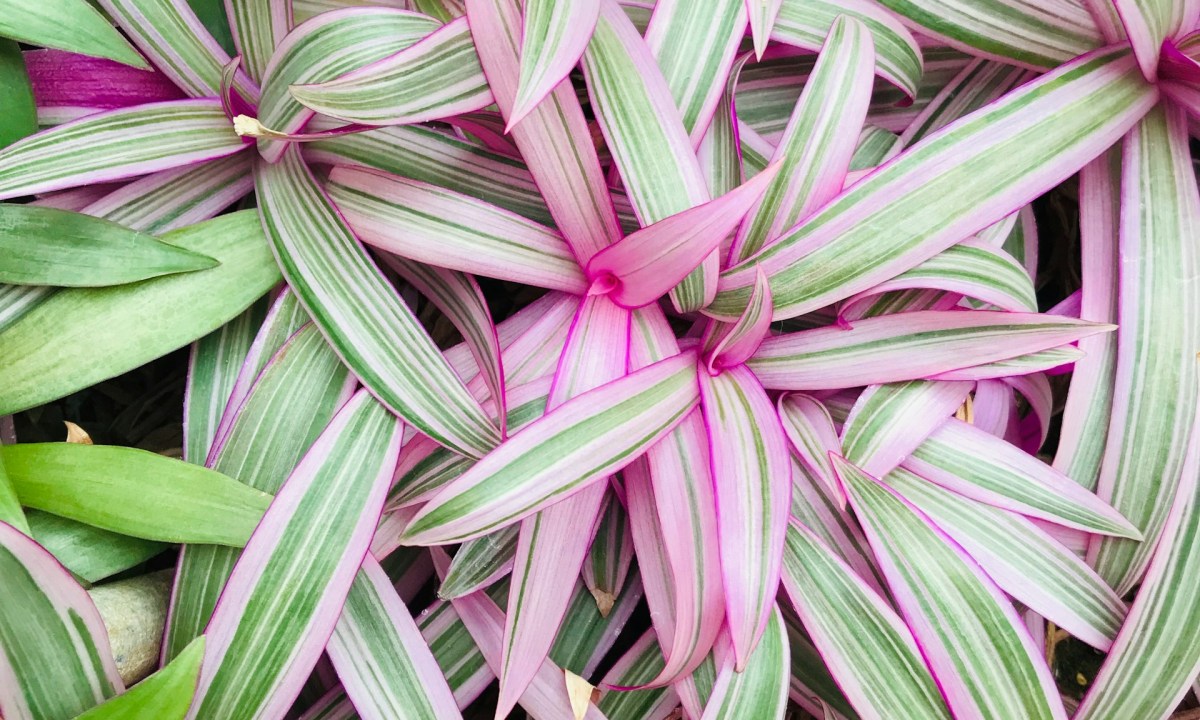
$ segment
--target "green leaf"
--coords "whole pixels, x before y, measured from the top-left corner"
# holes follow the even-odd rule
[[[164,235],[159,239],[185,249],[215,257],[222,265],[211,269],[109,288],[63,290],[37,305],[0,334],[0,414],[17,412],[66,395],[142,365],[211,332],[233,318],[279,281],[279,272],[253,211],[228,215]]]
[[[0,454],[22,504],[122,534],[167,542],[188,542],[243,546],[272,499],[270,495],[253,489],[221,473],[136,448],[61,443],[3,445]]]
[[[0,460],[0,522],[6,522],[25,534],[30,534],[30,528],[15,491],[9,478],[2,460]]]
[[[461,718],[447,680],[403,601],[397,594],[388,576],[373,558],[367,557],[364,561],[349,590],[337,622],[326,646],[326,651],[347,693],[361,714],[398,720],[413,720]]]
[[[351,122],[372,125],[410,124],[435,120],[481,109],[493,103],[492,93],[483,74],[466,19],[460,19],[434,30],[410,47],[335,78],[299,79],[291,83],[290,94],[309,108],[319,113]]]
[[[152,236],[131,230],[113,222],[69,211],[30,205],[0,204],[0,281],[13,284],[76,287],[100,287],[124,284],[166,275],[208,269],[219,264],[211,257],[160,241]]]
[[[165,543],[124,535],[39,510],[29,510],[26,514],[32,537],[47,550],[72,573],[87,582],[94,583],[133,567],[160,553],[168,547]]]
[[[37,131],[37,115],[32,90],[19,45],[12,40],[0,40],[0,107],[5,108],[0,118],[0,147],[4,147],[19,139]]]
[[[59,49],[111,60],[149,70],[149,65],[109,22],[85,0],[6,0],[0,11],[0,36],[11,38],[27,44]]]
[[[75,720],[144,720],[150,718],[157,720],[182,720],[190,706],[195,690],[204,648],[204,637],[194,641],[177,657],[164,667],[151,675],[126,692],[78,716]]]

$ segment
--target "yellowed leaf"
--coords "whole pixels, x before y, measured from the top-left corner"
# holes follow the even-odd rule
[[[602,618],[607,618],[615,603],[615,596],[608,592],[596,589],[591,591],[596,602],[599,611]]]
[[[599,700],[600,691],[583,678],[564,668],[566,688],[575,720],[583,720],[588,710],[589,704]]]
[[[67,431],[66,442],[79,444],[92,445],[93,442],[89,434],[78,425],[69,421],[64,421]]]

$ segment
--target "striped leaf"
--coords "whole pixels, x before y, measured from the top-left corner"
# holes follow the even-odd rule
[[[1075,363],[1070,386],[1062,416],[1059,444],[1053,466],[1088,489],[1095,489],[1104,455],[1113,400],[1113,388],[1118,334],[1101,334],[1082,339],[1078,347],[1086,354]],[[1082,277],[1082,301],[1080,318],[1097,322],[1115,322],[1117,318],[1118,231],[1120,220],[1120,150],[1111,150],[1085,167],[1080,174],[1080,223],[1081,243],[1087,250],[1081,253]]]
[[[432,652],[453,692],[459,709],[465,709],[493,682],[494,676],[468,631],[450,602],[436,600],[416,619],[422,635]]]
[[[815,534],[801,523],[793,522],[788,528],[782,578],[788,596],[830,671],[859,715],[868,720],[888,718],[901,706],[914,718],[949,718],[944,702],[909,629],[895,611]]]
[[[881,0],[881,4],[907,20],[923,34],[968,53],[1012,63],[1035,69],[1053,68],[1102,44],[1102,37],[1084,4],[1062,0],[979,0],[965,5],[943,0]]]
[[[583,64],[590,97],[608,146],[640,223],[649,226],[710,200],[710,195],[678,108],[650,50],[614,0],[601,0],[600,18],[584,56]],[[672,302],[681,310],[696,310],[707,305],[715,291],[715,274],[718,268],[718,257],[711,253],[700,267],[671,292]]]
[[[955,418],[949,418],[915,450],[904,463],[904,467],[929,480],[973,499],[1059,524],[1099,534],[1138,539],[1140,533],[1128,520],[1102,500],[1025,451]]]
[[[836,18],[842,15],[854,18],[867,26],[874,39],[876,73],[894,85],[910,98],[916,97],[923,77],[923,53],[916,40],[907,28],[893,15],[875,3],[864,0],[783,0],[771,34],[772,40],[816,52],[822,47]]]
[[[598,253],[588,262],[585,272],[591,280],[590,294],[603,294],[619,305],[633,309],[652,303],[676,285],[716,252],[721,243],[738,225],[744,215],[776,176],[780,165],[772,165],[750,180],[719,197],[668,216],[629,235]]]
[[[1107,651],[1125,618],[1126,607],[1119,597],[1077,556],[1031,522],[1013,514],[972,501],[942,489],[905,470],[896,469],[882,480],[923,513],[976,560],[987,574],[1009,595],[1078,638],[1102,651]]]
[[[781,718],[786,710],[790,672],[790,656],[787,636],[778,607],[772,603],[766,628],[761,641],[748,658],[743,670],[736,672],[731,652],[723,662],[701,720],[731,720],[744,717],[767,718]]]
[[[810,473],[824,484],[826,490],[840,497],[842,490],[833,473],[828,453],[844,454],[838,432],[827,409],[819,400],[807,395],[796,393],[789,393],[780,397],[777,407],[782,426],[791,444],[792,451]]]
[[[858,139],[856,132],[864,121],[868,107],[875,56],[872,37],[866,25],[849,15],[835,20],[772,158],[783,165],[761,199],[741,223],[730,256],[730,263],[735,264],[752,256],[777,237],[841,192]]]
[[[581,582],[576,583],[565,618],[550,652],[551,660],[563,668],[585,678],[592,677],[619,638],[621,632],[634,612],[640,607],[643,592],[639,573],[635,569],[607,613],[602,613],[591,591]]]
[[[240,478],[254,489],[275,494],[350,393],[354,382],[315,327],[308,325],[273,354],[273,358],[256,376],[257,380],[240,403],[226,411],[229,421],[210,460],[212,469]],[[241,553],[237,550],[192,544],[183,549],[177,568],[162,656],[168,660],[205,630],[219,597]],[[262,340],[273,328],[269,322],[258,339]]]
[[[612,493],[608,493],[604,502],[603,511],[597,524],[589,552],[582,568],[582,579],[595,601],[601,616],[606,617],[611,613],[612,607],[625,585],[633,558],[633,549],[629,526],[628,515],[622,503]]]
[[[545,658],[552,646],[556,630],[561,631],[570,606],[573,583],[563,583],[561,578],[573,578],[580,573],[602,512],[608,481],[600,475],[592,475],[583,489],[529,517],[521,523],[514,560],[513,583],[506,613],[497,715],[508,714],[536,676],[538,661]],[[546,405],[548,413],[564,409],[573,399],[577,405],[609,383],[622,377],[628,368],[631,317],[629,312],[600,297],[586,297],[581,303],[565,342]],[[552,461],[564,452],[551,441],[545,446]],[[624,463],[639,454],[633,450]],[[642,422],[656,423],[656,419],[648,418]],[[624,393],[613,392],[616,400]]]
[[[1164,719],[1171,715],[1200,672],[1197,633],[1200,628],[1200,576],[1197,554],[1200,549],[1200,515],[1197,511],[1197,479],[1200,474],[1200,450],[1194,428],[1180,481],[1161,532],[1157,548],[1141,581],[1141,586],[1109,654],[1096,676],[1076,715],[1081,720],[1131,718]]]
[[[142,365],[211,332],[236,316],[278,281],[279,274],[252,213],[237,213],[170,233],[160,238],[168,243],[215,258],[223,264],[212,269],[111,288],[63,290],[36,305],[3,331],[0,351],[0,413],[15,412],[50,401]],[[81,346],[90,348],[87,356],[78,351]],[[105,327],[105,333],[96,334],[96,327]]]
[[[1119,278],[1118,315],[1122,321],[1118,332],[1112,412],[1097,492],[1142,531],[1144,543],[1093,540],[1088,554],[1098,571],[1120,593],[1133,588],[1148,562],[1170,505],[1164,501],[1178,484],[1195,407],[1178,399],[1192,396],[1198,377],[1195,355],[1198,327],[1185,321],[1200,304],[1196,285],[1189,280],[1200,273],[1200,256],[1189,244],[1176,241],[1200,227],[1200,200],[1193,172],[1182,149],[1187,143],[1187,124],[1182,109],[1159,107],[1127,137],[1124,148],[1119,245]]]
[[[234,41],[246,72],[253,81],[260,82],[275,50],[293,26],[293,4],[289,2],[280,3],[267,0],[226,0],[224,4]]]
[[[1024,718],[1067,718],[1050,672],[1011,604],[978,565],[923,515],[889,489],[842,458],[834,456],[835,469],[843,483],[902,612],[953,715],[968,717],[1001,717],[1015,713]],[[980,646],[992,649],[985,654],[974,651]]]
[[[151,103],[89,116],[36,134],[0,150],[0,198],[9,198],[79,185],[106,182],[226,156],[241,150],[244,146],[215,98]]]
[[[841,717],[854,719],[858,717],[830,674],[823,659],[802,627],[800,621],[787,603],[780,603],[791,656],[791,670],[789,684],[789,698],[809,712],[822,716],[825,707],[841,715],[832,715],[835,719]]]
[[[519,161],[449,134],[418,126],[383,128],[368,132],[343,135],[304,145],[304,155],[310,162],[370,168],[479,199],[545,225],[555,224],[529,170]]]
[[[843,456],[867,472],[881,477],[901,463],[961,406],[973,388],[970,382],[944,382],[910,381],[869,387],[860,395],[842,429],[841,443],[844,448]]]
[[[793,488],[790,514],[793,522],[799,523],[811,531],[861,578],[864,583],[881,596],[888,597],[887,585],[858,523],[846,508],[844,491],[839,481],[839,489],[835,492],[824,487],[800,462],[793,458],[792,472]]]
[[[431,32],[412,45],[361,67],[322,82],[310,80],[292,83],[289,90],[294,98],[316,112],[351,122],[373,125],[410,124],[439,119],[481,109],[493,103],[493,97],[479,63],[466,18],[459,18]]]
[[[1023,69],[998,62],[976,59],[968,63],[942,86],[902,133],[902,140],[907,147],[956,120],[1000,98],[1031,78],[1031,73]]]
[[[422,444],[433,451],[426,454],[419,449],[402,451],[401,460],[397,467],[393,488],[389,494],[389,508],[409,507],[425,501],[439,489],[459,476],[472,466],[473,461],[429,441]],[[551,376],[544,376],[535,381],[511,388],[506,393],[509,404],[509,412],[506,422],[510,435],[516,433],[544,414],[550,386]],[[408,444],[415,448],[421,437]]]
[[[503,641],[504,614],[491,598],[481,592],[453,600],[453,605],[493,672],[499,672]],[[537,669],[534,678],[529,687],[522,695],[520,701],[523,708],[535,720],[556,720],[574,716],[564,680],[563,670],[547,659]],[[591,704],[585,716],[585,720],[602,720],[604,716]],[[439,549],[434,549],[435,566],[446,561],[444,553]]]
[[[81,212],[110,220],[135,229],[155,234],[177,229],[213,218],[253,190],[250,153],[239,152],[221,159],[157,172],[129,183],[85,206]]]
[[[652,618],[665,661],[657,675],[643,680],[640,684],[667,684],[685,677],[707,658],[725,617],[717,522],[708,440],[700,409],[692,411],[663,441],[650,447],[644,456],[625,469],[626,500],[630,516],[632,537]],[[640,367],[677,353],[678,345],[661,309],[649,306],[633,314],[630,353],[631,367]]]
[[[164,74],[188,96],[196,98],[212,98],[221,96],[222,69],[230,62],[230,57],[209,32],[188,3],[177,0],[97,0],[100,6],[132,40],[160,72]],[[234,87],[250,103],[258,99],[257,87],[240,72],[234,81]]]
[[[96,57],[106,58],[135,67],[148,69],[149,65],[107,20],[104,16],[84,0],[15,0],[0,10],[0,36],[14,39],[27,44],[59,49]]]
[[[512,569],[516,548],[518,527],[513,525],[462,544],[456,552],[445,577],[438,588],[438,597],[445,599],[454,599],[491,586]]]
[[[1179,2],[1168,2],[1161,0],[1111,0],[1111,6],[1117,13],[1129,42],[1147,80],[1152,81],[1157,79],[1160,54],[1163,43],[1178,32],[1192,30],[1200,18],[1200,4],[1192,0],[1183,0]]]
[[[182,459],[195,464],[205,464],[213,445],[221,419],[230,403],[239,374],[267,311],[267,304],[264,298],[214,332],[196,341],[192,346],[189,358],[187,383],[184,392],[184,440],[182,448]]]
[[[397,594],[388,576],[373,558],[367,557],[354,579],[326,649],[347,693],[361,717],[400,720],[434,718],[461,718],[455,699],[433,654],[404,603]]]
[[[511,135],[539,188],[556,226],[572,248],[580,264],[584,264],[598,251],[620,238],[622,234],[585,117],[572,87],[562,83],[511,129]],[[519,51],[523,21],[519,3],[514,0],[466,0],[467,16],[474,31],[480,63],[502,115],[511,119],[520,73]]]
[[[765,275],[760,273],[757,285],[745,312],[735,324],[710,322],[701,341],[702,352],[707,371],[712,375],[718,374],[724,369],[742,365],[751,357],[769,333],[771,306],[770,288]]]
[[[1084,352],[1071,344],[1010,359],[938,374],[929,379],[948,381],[953,380],[986,380],[998,378],[1015,379],[1027,374],[1047,371],[1069,365],[1084,357]]]
[[[653,689],[603,693],[598,704],[598,709],[610,718],[636,718],[640,720],[666,720],[678,704],[678,698],[671,688]],[[631,645],[603,678],[600,685],[610,687],[631,687],[645,684],[660,674],[663,664],[663,659],[653,631],[647,631]]]
[[[749,16],[749,21],[756,58],[761,60],[769,41],[772,28],[780,11],[783,0],[745,0]]]
[[[27,510],[26,515],[30,536],[48,551],[74,575],[89,583],[95,583],[137,565],[157,555],[167,548],[165,544],[110,532],[92,526],[38,510]]]
[[[393,270],[438,308],[461,334],[470,350],[496,409],[497,424],[502,435],[506,435],[507,415],[504,374],[499,339],[483,293],[473,276],[450,270],[427,266],[390,255],[382,256],[383,263]]]
[[[235,410],[221,413],[211,447],[218,448],[225,443],[234,421],[239,417],[241,408],[260,373],[292,336],[311,321],[291,289],[285,286],[272,304],[263,320],[238,372],[225,407]],[[211,449],[206,459],[214,459]]]
[[[3,203],[0,207],[0,282],[27,285],[48,285],[74,287],[98,287],[124,284],[160,276],[213,268],[218,262],[213,258],[169,244],[109,221],[51,208]]]
[[[955,370],[1010,359],[1067,344],[1084,337],[1107,331],[1112,327],[1048,315],[979,311],[918,311],[858,320],[848,330],[836,325],[766,338],[748,364],[765,387],[772,389],[819,390],[895,382],[943,374]]]
[[[716,503],[720,510],[717,521],[725,594],[726,616],[738,672],[745,670],[753,652],[768,625],[778,586],[791,492],[791,467],[787,442],[770,399],[749,370],[738,365],[713,376],[703,371],[699,375],[704,419],[709,438]]]
[[[587,487],[593,481],[617,471],[672,429],[699,401],[695,377],[695,353],[685,353],[654,364],[625,377],[575,397],[540,418],[485,457],[432,498],[413,519],[406,531],[405,544],[442,544],[470,539],[507,525]]]
[[[235,568],[206,633],[208,640],[197,693],[188,718],[282,718],[319,657],[353,581],[359,559],[365,554],[380,513],[401,437],[401,425],[363,390],[341,409],[280,491]]]
[[[411,46],[439,27],[439,23],[424,15],[382,7],[345,9],[323,14],[299,26],[282,41],[263,72],[263,95],[258,107],[258,120],[269,129],[283,133],[298,133],[313,116],[313,111],[300,103],[289,91],[292,86],[328,81],[380,60]],[[284,142],[260,138],[258,144],[259,153],[270,162],[278,162],[289,145]]]
[[[1143,81],[1128,50],[1108,47],[1072,61],[926,138],[862,181],[848,189],[761,254],[723,273],[719,296],[706,312],[726,319],[738,313],[747,301],[754,263],[762,266],[771,278],[776,307],[775,319],[794,317],[842,299],[907,270],[967,236],[1004,217],[1075,172],[1128,130],[1155,103],[1157,92]]]
[[[0,711],[11,720],[53,720],[71,718],[124,690],[101,618],[89,596],[61,566],[37,543],[7,524],[0,522],[0,570],[4,573],[6,602],[0,605],[0,674],[5,680],[0,685]]]
[[[256,186],[263,226],[275,250],[285,277],[335,351],[362,383],[374,393],[384,405],[439,442],[466,455],[481,455],[499,442],[498,430],[446,363],[430,338],[379,272],[330,203],[293,146],[277,164],[257,166]]]
[[[5,469],[22,504],[118,533],[165,542],[194,542],[239,546],[245,543],[272,498],[220,473],[136,448],[65,443],[26,443],[0,447]]]
[[[714,116],[739,44],[745,32],[747,17],[745,0],[663,0],[654,4],[652,17],[643,34],[680,112],[683,124],[695,146]],[[715,193],[719,192],[715,187],[710,189]]]
[[[850,311],[857,305],[875,300],[880,293],[914,289],[933,289],[964,295],[990,304],[1000,309],[1015,312],[1037,312],[1037,302],[1033,284],[1025,267],[1003,250],[977,238],[968,238],[913,268],[867,291],[844,301],[842,313]]]
[[[202,636],[190,644],[177,658],[124,693],[78,716],[78,720],[137,720],[153,716],[157,720],[182,720],[193,699],[204,651],[205,642]]]
[[[331,173],[327,192],[357,236],[364,242],[409,259],[465,272],[577,294],[586,292],[587,283],[569,247],[558,232],[509,211],[438,186],[362,168],[336,167]]]
[[[587,45],[599,14],[600,0],[570,0],[564,3],[551,0],[532,0],[525,4],[521,48],[521,65],[518,86],[508,121],[510,127],[516,124],[564,79],[575,66]]]

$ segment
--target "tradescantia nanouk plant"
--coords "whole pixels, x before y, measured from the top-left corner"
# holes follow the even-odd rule
[[[837,718],[1150,720],[1185,713],[1200,666],[1200,201],[1189,142],[1200,116],[1200,1],[1191,0],[206,0],[5,0],[0,10],[0,313],[0,415],[24,414],[188,348],[181,461],[131,447],[14,441],[7,419],[0,454],[0,715],[8,720],[441,718]],[[145,619],[158,655],[151,675],[125,673],[116,625],[100,611],[103,588],[162,567],[171,576],[165,620]],[[1086,688],[1070,692],[1058,646],[1096,657]]]

